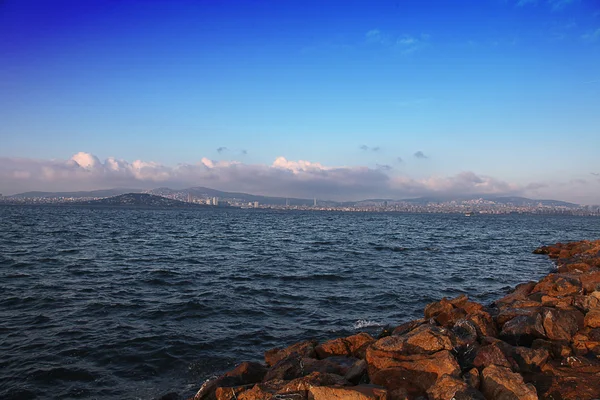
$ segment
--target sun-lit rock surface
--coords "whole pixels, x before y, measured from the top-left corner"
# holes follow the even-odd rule
[[[406,322],[385,332],[376,339],[365,333],[330,340],[320,344],[309,340],[281,349],[268,350],[265,354],[265,365],[244,362],[230,372],[204,383],[193,399],[307,399],[378,399],[382,400],[421,399],[445,400],[458,399],[507,399],[514,400],[551,399],[600,399],[600,240],[542,246],[534,253],[547,255],[556,260],[557,270],[539,281],[520,284],[511,292],[488,307],[471,301],[463,295],[453,299],[443,299],[425,306],[424,319]]]

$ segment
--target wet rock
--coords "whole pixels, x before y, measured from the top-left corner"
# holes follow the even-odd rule
[[[304,359],[297,355],[294,355],[281,360],[271,367],[263,378],[263,382],[275,380],[289,380],[306,375],[308,373],[305,369]]]
[[[583,325],[583,314],[579,311],[575,309],[567,310],[547,308],[542,313],[544,331],[549,340],[563,340],[570,341],[573,336]]]
[[[500,334],[500,338],[511,344],[519,346],[519,345],[530,346],[533,340],[539,338],[544,338],[546,337],[542,321],[541,314],[537,313],[531,316],[518,316],[505,323]]]
[[[308,340],[294,344],[284,349],[276,348],[269,350],[265,353],[265,361],[268,366],[272,366],[293,354],[296,354],[302,357],[314,358],[316,357],[315,348],[317,345],[319,343],[313,340]]]
[[[600,328],[585,328],[579,332],[575,335],[572,341],[572,347],[576,355],[585,355],[591,353],[600,356]]]
[[[531,375],[529,379],[536,388],[540,399],[555,400],[559,399],[566,400],[600,399],[600,370],[597,364],[591,364],[585,360],[574,357],[568,357],[572,361],[568,364],[562,365],[552,362],[547,363],[543,373],[535,374]]]
[[[217,378],[214,378],[205,382],[194,397],[194,400],[214,399],[217,388],[222,387],[233,387],[256,383],[261,381],[267,372],[267,369],[261,364],[253,362],[243,362],[232,370]]]
[[[481,390],[484,395],[487,399],[506,400],[537,400],[538,398],[535,388],[531,385],[526,385],[521,375],[514,373],[508,368],[492,365],[483,369],[482,373]]]
[[[593,267],[589,264],[581,262],[579,263],[574,263],[570,264],[562,265],[558,268],[558,272],[563,273],[580,273],[589,272]]]
[[[372,385],[358,385],[360,386],[346,387],[336,387],[316,386],[309,388],[309,400],[388,400],[387,390],[381,387],[377,387]]]

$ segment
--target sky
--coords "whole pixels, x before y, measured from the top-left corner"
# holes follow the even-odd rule
[[[600,3],[596,0],[408,0],[404,1],[220,0],[75,0],[0,0],[0,193],[7,195],[32,190],[48,191],[201,186],[259,194],[340,200],[372,198],[402,198],[437,195],[515,195],[571,201],[583,204],[600,204]]]

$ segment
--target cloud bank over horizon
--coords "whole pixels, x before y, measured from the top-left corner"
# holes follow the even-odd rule
[[[468,171],[451,176],[432,176],[420,179],[394,173],[393,169],[362,166],[327,166],[320,163],[301,160],[295,161],[280,156],[271,164],[249,164],[238,161],[217,161],[205,158],[194,164],[182,164],[172,167],[153,162],[138,160],[131,162],[111,157],[103,161],[91,153],[79,152],[67,160],[40,160],[24,158],[0,158],[0,189],[6,195],[35,190],[46,191],[69,191],[106,189],[118,187],[148,189],[165,186],[175,188],[205,186],[220,190],[245,192],[263,195],[329,199],[334,200],[357,200],[369,198],[393,198],[397,199],[424,196],[505,195],[520,195],[538,198],[545,197],[585,203],[581,198],[571,198],[567,195],[575,184],[580,188],[589,182],[574,181],[553,184],[534,182],[524,186]],[[588,202],[593,202],[593,194],[598,192],[591,189]]]

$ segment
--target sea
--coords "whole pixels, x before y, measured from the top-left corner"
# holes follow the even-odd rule
[[[0,206],[0,399],[155,399],[174,391],[184,398],[192,396],[205,380],[244,361],[261,361],[264,351],[310,338],[325,340],[364,331],[377,335],[383,327],[421,317],[424,305],[442,298],[466,294],[473,300],[489,305],[520,282],[539,279],[554,269],[552,261],[531,252],[542,244],[600,238],[600,217],[521,215],[494,215],[367,213],[241,209],[136,209],[35,206]]]

